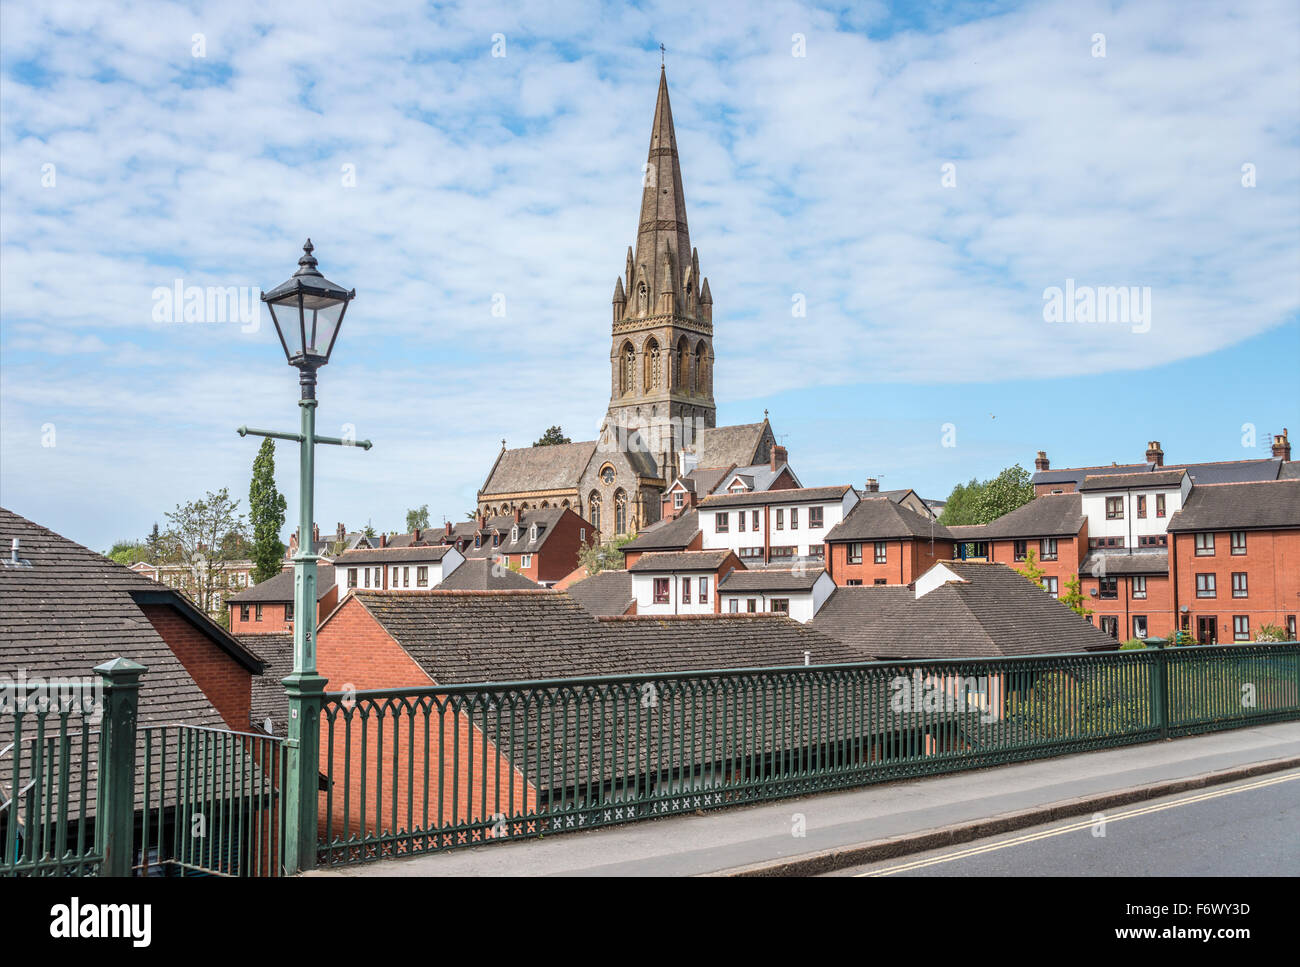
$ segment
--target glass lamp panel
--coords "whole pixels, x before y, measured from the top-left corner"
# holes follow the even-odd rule
[[[296,293],[275,302],[267,302],[274,324],[287,356],[291,359],[302,353],[302,327],[297,297]]]
[[[329,353],[346,305],[345,301],[337,300],[326,302],[315,309],[305,305],[311,300],[305,299],[304,319],[307,344],[306,352],[311,355],[325,357]]]

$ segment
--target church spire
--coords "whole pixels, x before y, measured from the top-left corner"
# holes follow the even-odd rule
[[[657,312],[661,296],[668,294],[677,297],[683,284],[682,263],[689,264],[692,252],[687,224],[684,194],[665,71],[662,67],[646,165],[643,176],[643,191],[634,261],[633,278],[629,279],[629,300],[640,309],[639,288],[643,282],[647,287],[645,303],[649,314]]]

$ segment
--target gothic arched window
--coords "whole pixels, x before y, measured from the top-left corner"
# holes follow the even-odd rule
[[[645,353],[645,363],[646,369],[644,385],[647,390],[659,389],[662,384],[662,358],[659,345],[655,339],[651,338],[646,344]]]
[[[679,341],[673,357],[675,371],[673,384],[674,388],[690,391],[691,384],[690,377],[690,350],[685,335]]]
[[[638,315],[643,316],[647,314],[648,310],[648,288],[645,282],[641,281],[638,287],[637,294],[637,305]]]
[[[615,512],[615,532],[619,534],[627,533],[627,495],[625,491],[620,488],[616,491],[614,496]]]
[[[694,393],[702,395],[707,393],[706,359],[707,351],[703,340],[696,345],[693,362],[694,378]]]
[[[627,395],[633,393],[635,389],[635,353],[630,342],[624,344],[621,354],[620,379],[620,395]]]
[[[589,496],[588,518],[592,525],[595,531],[599,532],[601,527],[601,497],[598,492],[592,491]]]

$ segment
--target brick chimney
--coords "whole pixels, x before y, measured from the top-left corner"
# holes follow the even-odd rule
[[[451,521],[447,520],[445,523],[445,535],[449,537],[453,534],[453,526]]]
[[[338,522],[336,529],[336,540],[343,541],[346,539],[346,527],[342,522]]]
[[[318,524],[313,523],[313,542],[320,542],[320,533]]]
[[[786,447],[779,445],[772,446],[770,457],[770,469],[775,472],[779,466],[788,463],[788,453]]]
[[[877,478],[867,478],[865,489],[865,493],[879,493],[879,484]]]
[[[1164,462],[1164,453],[1158,441],[1151,441],[1146,452],[1146,462],[1157,467],[1162,467]]]
[[[1273,436],[1272,451],[1273,458],[1289,461],[1291,460],[1291,448],[1288,437],[1288,430],[1284,428],[1282,434]]]
[[[521,510],[517,507],[513,507],[513,519],[515,524],[518,525],[521,521]]]
[[[413,537],[412,544],[419,544],[421,537],[421,528],[415,528],[413,533]]]
[[[379,540],[379,545],[382,549],[387,546],[387,534],[381,534]]]
[[[1050,468],[1050,462],[1045,451],[1039,449],[1035,462],[1035,467],[1036,471],[1048,471]]]

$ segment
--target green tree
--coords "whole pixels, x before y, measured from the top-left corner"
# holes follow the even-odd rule
[[[607,542],[601,542],[594,537],[580,549],[578,562],[580,566],[585,567],[589,575],[594,575],[606,570],[618,570],[624,568],[624,557],[620,548],[634,538],[624,537]]]
[[[1019,573],[1023,574],[1027,579],[1041,590],[1045,590],[1043,579],[1047,573],[1038,565],[1036,552],[1032,549],[1027,549],[1023,568],[1019,569]]]
[[[412,533],[417,529],[426,530],[430,527],[429,518],[429,509],[427,503],[418,508],[414,509],[409,509],[406,513],[406,533]]]
[[[1093,614],[1092,610],[1087,608],[1085,604],[1086,599],[1083,593],[1078,575],[1072,575],[1065,583],[1065,593],[1061,595],[1060,600],[1075,613],[1084,618],[1088,618]]]
[[[541,438],[533,444],[533,447],[572,443],[571,439],[564,435],[562,428],[559,425],[548,428]]]
[[[1016,464],[1003,470],[997,477],[983,481],[974,478],[966,484],[958,484],[949,496],[938,522],[944,525],[986,524],[1033,500],[1035,493],[1029,472]]]
[[[117,541],[105,555],[119,564],[127,566],[150,559],[148,548],[143,542],[125,539]]]
[[[206,493],[203,498],[176,506],[176,510],[166,514],[168,527],[162,538],[170,556],[187,570],[189,581],[187,587],[198,606],[215,618],[219,616],[226,592],[236,588],[233,577],[228,574],[228,562],[240,559],[245,529],[244,519],[238,511],[238,501],[231,499],[225,487],[218,491]]]
[[[147,559],[151,564],[158,564],[163,562],[164,544],[158,523],[155,521],[145,543],[148,556]]]
[[[252,580],[255,585],[278,575],[283,567],[285,547],[280,538],[286,515],[286,498],[277,490],[275,480],[275,441],[265,437],[253,462],[249,493],[249,521],[252,531],[252,544],[249,553],[254,565]]]
[[[938,522],[944,525],[961,525],[981,523],[975,519],[974,499],[983,485],[979,480],[973,478],[966,484],[959,484],[955,486],[948,497]]]

